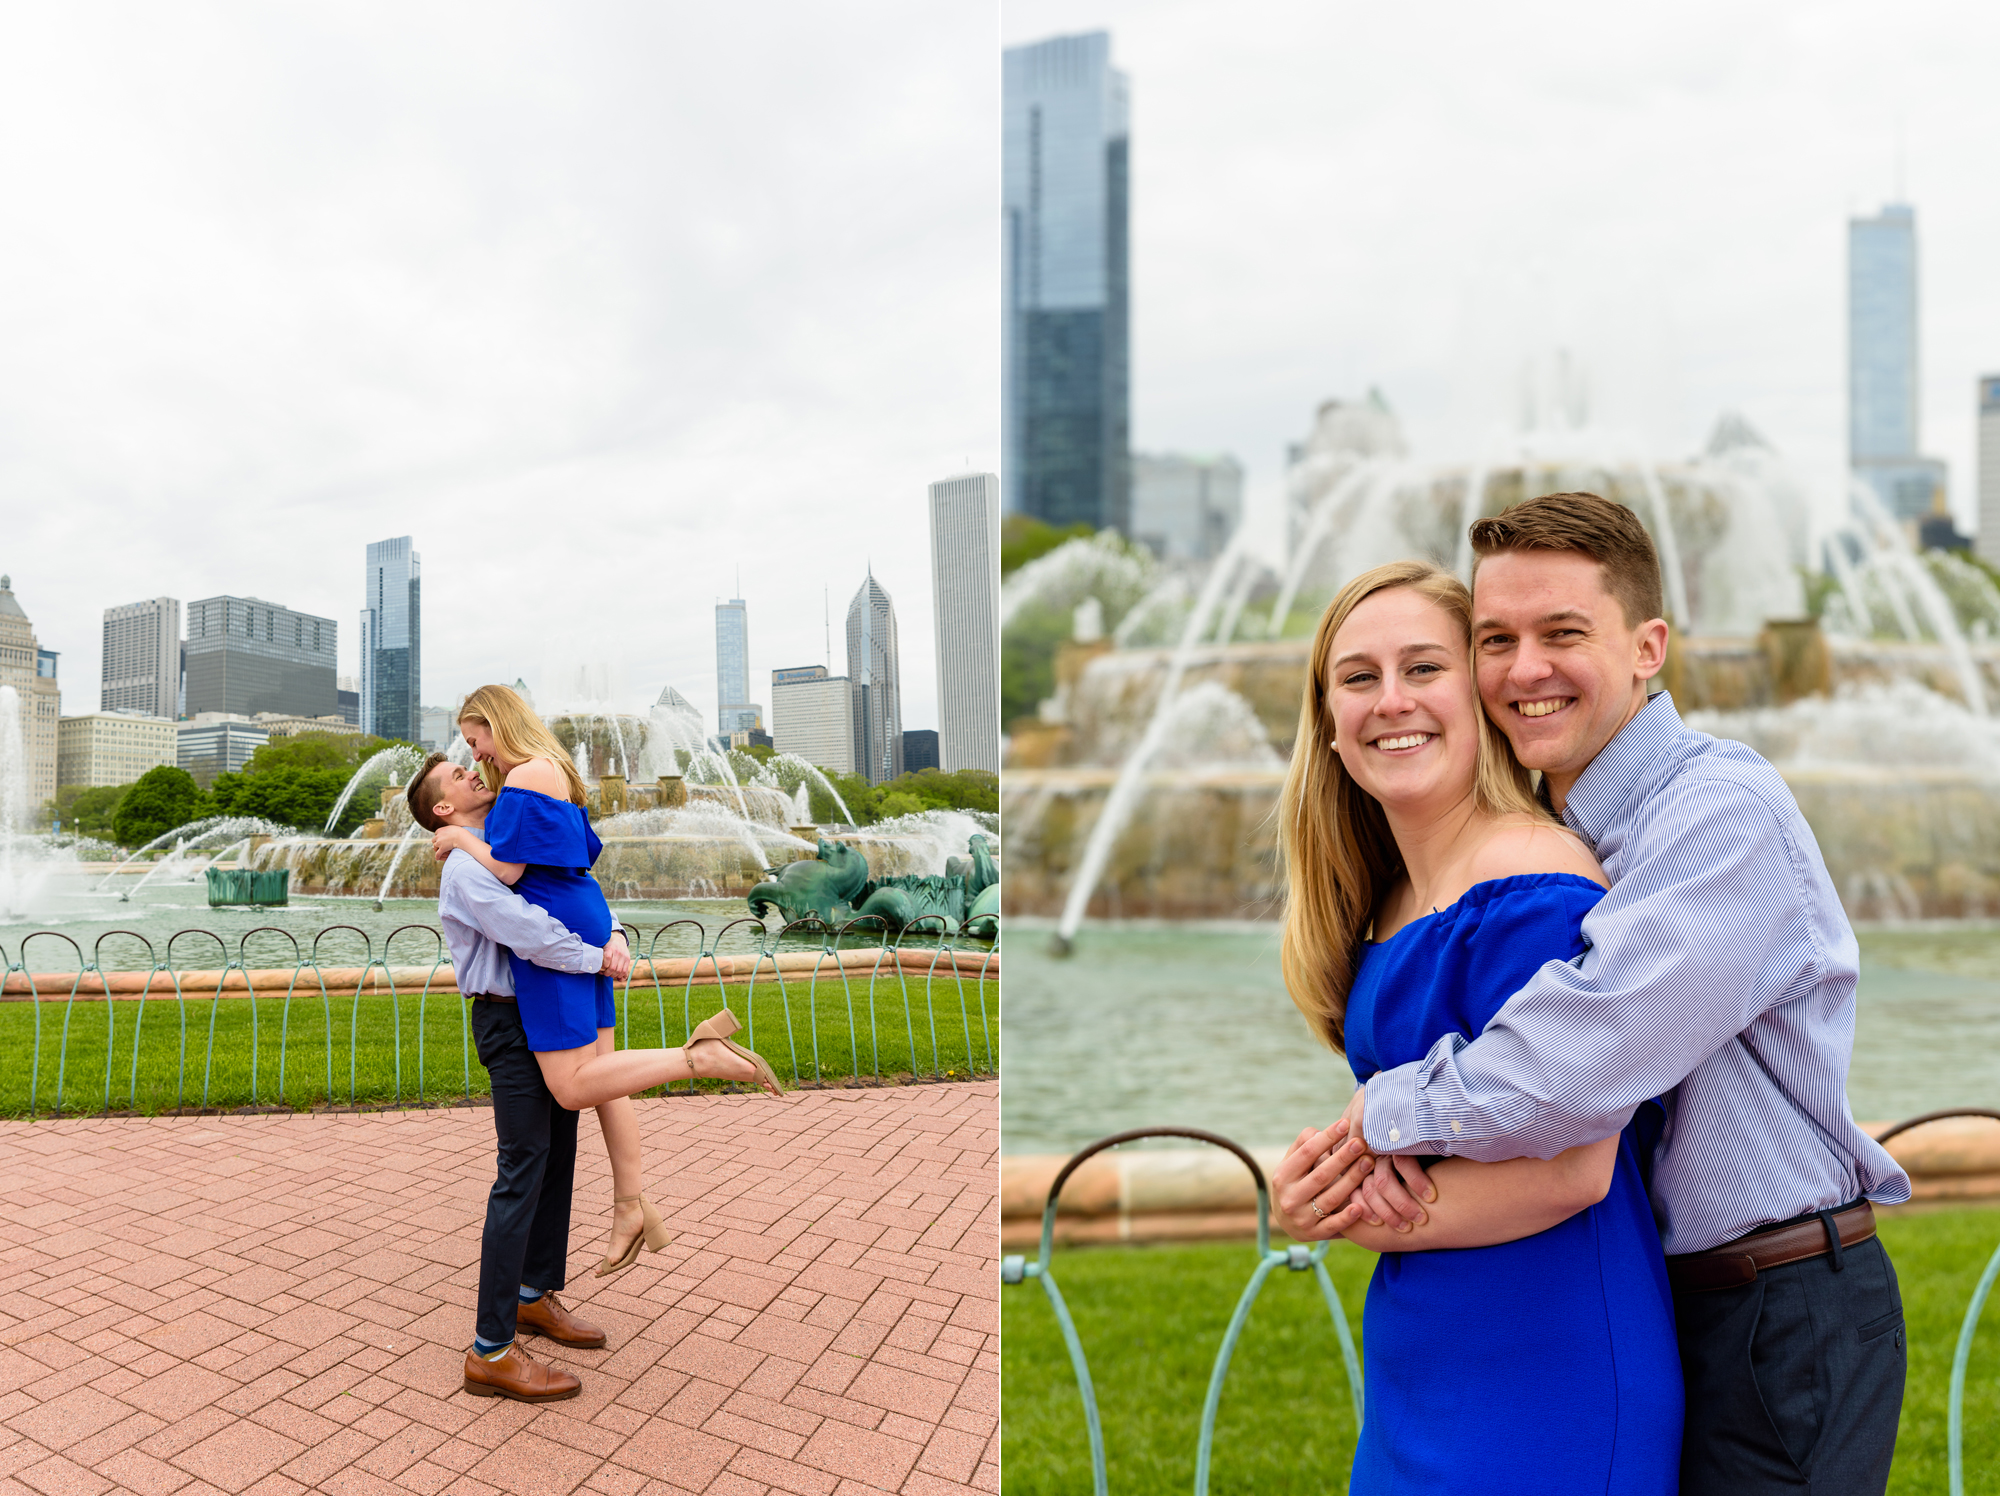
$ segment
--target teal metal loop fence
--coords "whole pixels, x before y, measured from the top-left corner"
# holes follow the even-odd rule
[[[1963,1496],[1963,1402],[1965,1382],[1977,1327],[1996,1278],[2000,1278],[2000,1245],[1996,1247],[1976,1285],[1963,1320],[1955,1349],[1948,1393],[1948,1479],[1950,1496]],[[1885,1143],[1893,1137],[1930,1122],[1965,1117],[2000,1120],[2000,1111],[1983,1108],[1958,1108],[1925,1113],[1896,1124],[1876,1136],[1876,1142]]]
[[[1002,1285],[1018,1285],[1029,1280],[1039,1281],[1056,1317],[1072,1363],[1083,1404],[1091,1453],[1095,1496],[1107,1496],[1108,1488],[1104,1443],[1095,1394],[1085,1353],[1052,1269],[1055,1222],[1062,1188],[1087,1159],[1127,1142],[1157,1137],[1194,1139],[1227,1150],[1243,1162],[1253,1177],[1257,1194],[1256,1263],[1230,1319],[1214,1360],[1204,1402],[1197,1446],[1194,1490],[1197,1496],[1207,1496],[1215,1421],[1232,1356],[1255,1300],[1271,1272],[1281,1266],[1293,1272],[1313,1271],[1327,1305],[1344,1359],[1357,1427],[1363,1416],[1363,1387],[1360,1363],[1345,1310],[1324,1263],[1331,1243],[1273,1248],[1270,1243],[1268,1182],[1250,1152],[1228,1138],[1198,1128],[1148,1127],[1117,1133],[1093,1142],[1070,1157],[1052,1183],[1044,1206],[1039,1252],[1033,1262],[1018,1254],[1002,1257]]]
[[[169,1108],[163,1078],[146,1097],[174,1111],[218,1105],[218,1062],[247,1075],[247,1093],[231,1098],[238,1109],[288,1109],[315,1100],[360,1105],[363,1054],[386,1048],[386,1086],[370,1088],[370,1099],[403,1104],[408,1081],[413,1102],[471,1101],[475,1090],[468,1003],[458,994],[441,934],[428,925],[400,926],[379,941],[355,925],[321,929],[306,948],[282,927],[260,926],[229,941],[209,930],[178,930],[160,948],[136,930],[104,931],[85,949],[60,931],[32,931],[10,952],[0,946],[7,995],[32,1010],[27,1044],[11,1045],[24,1073],[0,1081],[0,1101],[27,1117],[140,1108],[142,1061],[172,1081]],[[959,941],[933,916],[895,933],[873,916],[830,926],[810,918],[773,930],[746,916],[711,932],[692,918],[671,921],[642,942],[638,929],[622,927],[638,958],[620,990],[620,1042],[652,1043],[652,1023],[634,1023],[650,992],[660,1047],[678,1045],[699,1020],[726,1004],[745,1022],[745,1039],[796,1085],[880,1083],[886,1075],[943,1080],[996,1074],[998,942]],[[346,1097],[339,1095],[337,1013],[346,1017]],[[107,942],[125,942],[119,962],[106,959]],[[677,986],[679,1012],[670,1024],[668,991]],[[414,1044],[414,1076],[406,1076],[406,1041]],[[266,1055],[271,1018],[276,1017],[275,1055]],[[168,1031],[161,1036],[159,1008],[170,1004]],[[201,1071],[197,1098],[190,1061]]]

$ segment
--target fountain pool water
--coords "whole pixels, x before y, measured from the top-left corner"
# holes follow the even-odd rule
[[[1010,1153],[1066,1154],[1099,1136],[1165,1121],[1211,1129],[1254,1147],[1284,1148],[1306,1124],[1324,1126],[1336,1117],[1354,1085],[1346,1063],[1314,1040],[1286,994],[1279,971],[1276,928],[1266,923],[1137,921],[1093,924],[1067,960],[1055,958],[1035,940],[1017,939],[1009,951],[1006,984],[1007,1081],[1001,1100],[1003,1149]],[[1890,1121],[1951,1104],[1993,1106],[2000,1079],[2000,924],[1864,928],[1850,1101],[1857,1118]]]

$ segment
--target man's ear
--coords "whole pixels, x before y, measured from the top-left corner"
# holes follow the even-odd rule
[[[1665,662],[1670,627],[1665,619],[1654,618],[1641,625],[1636,636],[1635,676],[1641,681],[1650,680],[1659,673]]]
[[[455,812],[450,802],[442,799],[433,805],[433,818],[441,822],[448,823]]]

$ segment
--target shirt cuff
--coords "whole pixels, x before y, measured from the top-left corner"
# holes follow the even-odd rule
[[[584,968],[585,974],[597,974],[601,972],[603,967],[604,953],[602,948],[587,947],[589,964]]]
[[[1379,1072],[1366,1083],[1362,1131],[1369,1149],[1376,1154],[1429,1151],[1421,1147],[1415,1125],[1418,1064],[1413,1063]]]

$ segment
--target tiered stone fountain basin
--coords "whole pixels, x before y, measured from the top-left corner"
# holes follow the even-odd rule
[[[814,855],[814,840],[822,834],[862,849],[876,877],[937,871],[931,839],[870,828],[824,828],[795,824],[794,801],[781,792],[763,787],[691,784],[667,775],[654,784],[633,784],[609,774],[592,786],[592,806],[604,850],[593,872],[612,899],[741,898],[773,868]],[[431,853],[429,833],[412,826],[401,788],[382,791],[381,812],[349,840],[262,838],[247,854],[250,867],[290,867],[292,890],[303,895],[384,897],[384,881],[394,867],[389,897],[436,898],[439,869]]]

